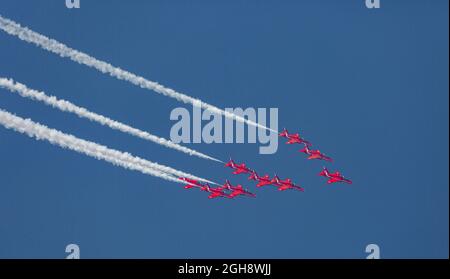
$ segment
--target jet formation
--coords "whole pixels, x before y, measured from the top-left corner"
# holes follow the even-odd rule
[[[304,192],[304,188],[294,183],[291,178],[282,179],[276,174],[271,178],[267,173],[263,176],[259,176],[257,172],[249,167],[244,163],[236,163],[232,158],[227,162],[225,163],[225,167],[231,168],[233,176],[243,174],[248,175],[248,181],[256,181],[256,187],[259,188],[266,186],[274,186],[278,191],[293,190]],[[186,189],[196,188],[203,192],[207,192],[209,200],[220,197],[222,198],[233,199],[239,196],[248,197],[256,197],[256,195],[243,187],[242,185],[232,185],[229,180],[225,180],[225,184],[213,187],[207,183],[203,183],[196,180],[184,177],[180,177],[179,179],[186,183],[184,187]],[[317,149],[312,149],[312,143],[301,137],[299,133],[291,134],[284,128],[283,131],[279,133],[279,136],[287,139],[286,144],[302,144],[303,148],[298,151],[307,155],[307,160],[320,160],[328,162],[333,162],[332,158],[326,155]],[[324,166],[322,170],[318,175],[327,178],[327,184],[338,183],[343,183],[352,184],[351,180],[344,177],[339,171],[331,172]]]
[[[216,187],[212,187],[207,183],[202,184],[196,180],[191,179],[183,177],[178,179],[186,182],[185,189],[197,188],[210,194],[209,195],[208,198],[211,199],[219,197],[228,198],[232,199],[240,195],[250,197],[256,197],[256,195],[245,189],[240,185],[233,186],[227,179],[223,186]]]
[[[319,149],[315,150],[311,149],[312,143],[302,138],[299,133],[293,134],[289,134],[288,129],[283,129],[283,131],[279,133],[279,136],[289,139],[285,144],[302,144],[305,146],[298,151],[304,153],[309,156],[306,158],[309,160],[314,160],[314,159],[327,161],[328,162],[333,162],[332,158],[323,154]],[[335,173],[330,173],[326,167],[323,167],[323,170],[318,175],[328,178],[327,183],[330,184],[337,182],[341,182],[349,184],[353,184],[351,180],[346,178],[338,171],[334,172]]]
[[[277,187],[279,191],[282,191],[290,189],[298,190],[303,192],[304,188],[294,184],[290,178],[284,179],[286,180],[282,180],[275,174],[274,178],[270,178],[267,174],[263,177],[259,177],[256,171],[248,168],[245,163],[239,164],[236,163],[231,159],[224,165],[235,170],[232,173],[236,175],[244,173],[247,174],[251,174],[248,178],[249,180],[253,180],[258,182],[256,186],[261,187],[267,185],[272,185]]]

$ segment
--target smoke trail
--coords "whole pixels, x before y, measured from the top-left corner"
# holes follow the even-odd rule
[[[53,144],[58,145],[63,148],[67,148],[74,151],[85,154],[100,160],[104,160],[116,165],[129,169],[135,170],[171,181],[181,182],[174,176],[181,177],[186,177],[215,184],[213,182],[164,166],[139,158],[127,153],[112,149],[96,143],[84,140],[68,134],[52,129],[28,119],[21,118],[1,109],[0,110],[0,124],[8,128],[35,138],[38,140],[46,140]]]
[[[108,74],[118,79],[127,81],[143,88],[152,90],[158,93],[175,99],[186,104],[190,104],[223,116],[243,123],[274,132],[278,132],[274,130],[238,115],[231,113],[209,104],[205,103],[198,99],[193,98],[169,88],[164,87],[156,82],[151,81],[105,62],[97,59],[86,54],[71,48],[55,40],[35,32],[19,24],[0,15],[0,29],[11,35],[15,36],[22,40],[36,45],[50,52],[57,54],[62,57],[66,57],[78,63],[94,68],[103,73]]]
[[[99,160],[104,160],[114,165],[124,167],[122,168],[138,171],[165,179],[169,181],[178,182],[180,181],[169,174],[146,168],[141,165],[137,165],[114,157],[111,157],[101,152],[95,152],[85,146],[83,147],[73,139],[78,140],[71,135],[66,135],[33,122],[28,119],[23,119],[0,109],[0,123],[8,129],[12,129],[20,133],[23,133],[38,140],[47,140],[51,143],[59,146],[65,148],[93,157]]]
[[[220,162],[222,161],[191,149],[184,147],[169,140],[164,139],[140,130],[98,114],[94,113],[65,100],[59,100],[53,96],[48,96],[43,92],[41,92],[28,88],[23,84],[15,82],[12,79],[0,78],[0,87],[4,87],[12,92],[17,93],[21,96],[24,97],[39,101],[56,108],[62,111],[74,113],[80,117],[88,119],[109,127],[149,141],[151,141],[169,148],[202,158]]]

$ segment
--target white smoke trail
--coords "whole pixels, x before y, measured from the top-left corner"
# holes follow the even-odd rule
[[[28,119],[21,118],[1,109],[0,110],[0,124],[9,129],[13,129],[18,132],[26,134],[39,140],[46,140],[53,144],[58,145],[63,148],[67,148],[74,151],[85,154],[100,160],[104,160],[116,165],[129,169],[135,170],[171,181],[180,182],[176,177],[186,177],[214,184],[213,182],[164,166],[139,158],[127,153],[112,149],[102,145],[75,137],[75,136],[52,129]]]
[[[103,73],[108,74],[118,79],[127,81],[142,88],[149,89],[161,94],[175,99],[181,102],[199,107],[228,118],[260,128],[275,132],[277,131],[240,116],[203,102],[199,100],[178,92],[172,89],[164,87],[156,82],[151,81],[105,62],[97,59],[86,54],[71,48],[53,39],[51,39],[17,23],[0,15],[0,29],[11,35],[15,36],[22,40],[36,45],[50,52],[57,54],[62,57],[66,57],[78,63],[94,68]]]
[[[191,149],[184,147],[169,140],[164,139],[140,130],[98,114],[94,113],[65,100],[59,100],[53,96],[48,96],[43,92],[27,88],[26,85],[16,82],[15,83],[12,79],[0,78],[0,87],[6,88],[12,92],[17,93],[21,96],[45,103],[62,111],[73,113],[80,117],[88,119],[122,132],[162,145],[169,148],[202,158],[220,162],[222,161]]]

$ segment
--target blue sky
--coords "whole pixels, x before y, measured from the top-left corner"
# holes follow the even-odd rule
[[[121,133],[0,90],[0,107],[62,131],[217,181],[231,178],[232,183],[242,183],[257,194],[257,199],[208,200],[204,193],[183,190],[180,185],[124,169],[32,139],[0,127],[0,258],[64,258],[66,244],[79,244],[82,258],[365,258],[365,246],[373,242],[380,247],[382,258],[447,258],[449,243],[448,73],[448,0],[382,1],[382,9],[368,10],[362,1],[231,1],[130,1],[81,1],[81,10],[68,10],[62,0],[43,1],[5,0],[0,3],[0,14],[90,55],[219,107],[279,107],[279,126],[300,132],[324,152],[336,159],[328,168],[340,170],[355,182],[351,185],[340,184],[329,186],[317,175],[324,163],[308,161],[297,152],[297,147],[280,144],[277,154],[260,156],[257,144],[192,144],[187,146],[224,160],[231,156],[259,171],[291,178],[306,188],[305,193],[286,191],[281,193],[272,188],[257,189],[243,176],[233,176],[222,165],[186,155]],[[177,107],[191,108],[174,100],[134,86],[35,47],[0,31],[0,76],[7,77],[160,136],[167,137],[174,122],[169,119],[170,112]]]

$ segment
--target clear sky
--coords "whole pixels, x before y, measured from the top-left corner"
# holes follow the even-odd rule
[[[1,0],[0,14],[77,49],[137,74],[220,107],[279,107],[279,126],[301,133],[336,161],[326,166],[351,178],[354,183],[328,185],[317,174],[324,163],[306,160],[298,151],[299,146],[287,146],[281,141],[276,155],[259,155],[257,144],[191,144],[187,146],[224,160],[230,157],[259,171],[291,178],[306,188],[304,193],[291,191],[279,192],[270,187],[258,189],[244,176],[234,176],[220,164],[193,157],[144,141],[26,99],[0,88],[0,107],[62,131],[220,182],[227,178],[233,183],[242,183],[257,194],[257,199],[208,200],[205,193],[184,190],[181,185],[131,171],[41,142],[0,127],[0,258],[64,258],[66,244],[77,243],[84,258],[366,258],[365,247],[372,242],[380,246],[382,258],[447,258],[449,243],[449,165],[448,0],[381,1],[382,9],[367,9],[363,0],[333,1],[204,1],[81,1],[81,9],[68,10],[63,0],[41,1]],[[0,74],[144,130],[168,138],[173,121],[169,119],[170,112],[177,107],[190,107],[52,54],[0,31]]]

